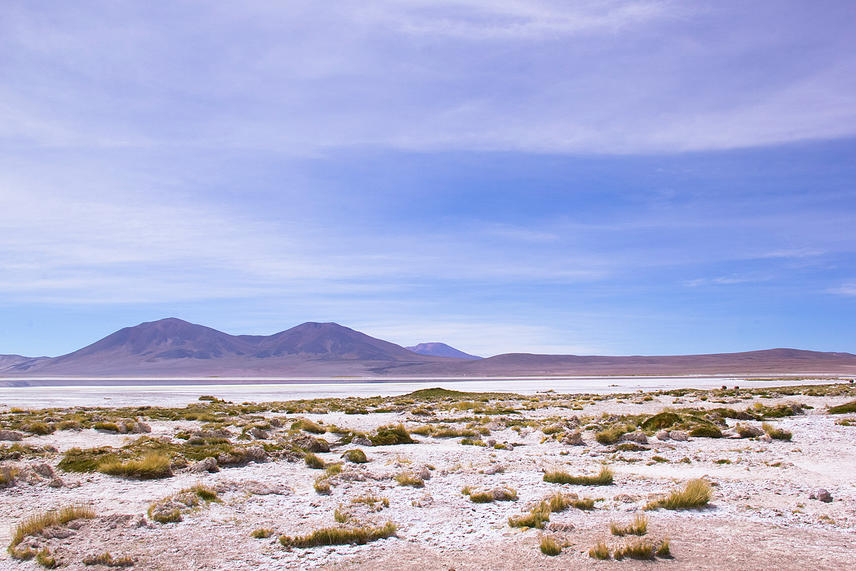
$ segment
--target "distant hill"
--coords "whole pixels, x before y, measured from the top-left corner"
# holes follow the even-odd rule
[[[336,377],[436,377],[616,375],[667,375],[710,374],[759,375],[804,374],[856,375],[856,355],[788,349],[775,349],[737,353],[672,356],[593,356],[510,353],[482,359],[459,351],[443,343],[424,343],[409,349],[334,323],[305,323],[272,335],[234,335],[174,318],[167,318],[122,329],[72,353],[53,358],[30,358],[18,355],[0,355],[0,377],[23,379],[9,380],[5,384],[27,384],[30,377],[141,377],[169,379],[192,377],[214,378],[267,377],[289,378]]]
[[[175,318],[168,318],[121,329],[92,344],[71,353],[54,358],[32,359],[10,359],[0,373],[6,376],[26,375],[63,376],[216,376],[369,375],[376,366],[385,369],[396,364],[425,364],[446,359],[416,354],[400,346],[333,323],[306,323],[269,336],[232,335],[204,326],[191,323]]]
[[[408,350],[419,354],[426,355],[474,360],[481,359],[481,357],[469,354],[441,342],[428,342],[406,347]]]

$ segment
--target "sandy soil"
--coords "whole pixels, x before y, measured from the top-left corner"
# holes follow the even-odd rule
[[[772,423],[793,433],[792,442],[729,438],[691,438],[687,441],[649,439],[649,450],[630,452],[595,443],[591,431],[583,431],[583,447],[546,440],[542,430],[500,428],[484,438],[515,444],[513,450],[461,445],[460,440],[416,436],[417,445],[361,446],[371,461],[363,465],[346,464],[329,495],[317,495],[312,484],[322,471],[309,469],[304,463],[281,459],[201,474],[184,469],[168,479],[140,481],[99,474],[66,473],[55,468],[63,452],[71,447],[118,446],[137,435],[112,435],[84,429],[26,438],[21,444],[50,444],[59,450],[53,457],[3,462],[28,474],[27,467],[44,462],[52,466],[63,485],[51,488],[49,478],[32,477],[0,490],[0,542],[8,545],[14,525],[36,512],[75,503],[91,505],[99,517],[80,521],[52,537],[35,537],[34,546],[49,548],[66,569],[105,569],[82,564],[85,557],[105,552],[133,558],[138,569],[256,569],[260,568],[411,569],[649,568],[653,565],[671,569],[717,568],[844,569],[856,562],[856,427],[835,424],[840,417],[825,414],[826,407],[849,401],[852,397],[794,397],[761,400],[766,405],[799,401],[815,408]],[[594,561],[587,552],[598,540],[620,546],[625,540],[610,535],[610,522],[627,523],[651,499],[700,476],[713,483],[713,500],[705,509],[684,511],[650,510],[648,537],[656,542],[668,536],[674,558],[654,561]],[[335,526],[334,510],[338,508],[360,523],[396,523],[396,536],[362,545],[286,549],[277,540],[278,535],[301,535],[321,527]],[[658,396],[652,400],[609,398],[572,411],[565,408],[546,408],[524,413],[533,418],[598,416],[602,414],[655,414],[665,408],[724,406],[687,397]],[[593,511],[571,509],[553,514],[545,530],[511,528],[506,521],[559,489],[598,500]],[[186,512],[181,522],[162,524],[145,517],[149,504],[198,483],[218,489],[220,500]],[[403,413],[350,414],[330,413],[299,416],[363,432],[398,421],[417,427],[418,419]],[[615,473],[614,485],[597,487],[544,483],[543,471],[560,467],[572,473],[595,473],[605,461]],[[460,491],[466,485],[475,489],[514,488],[518,500],[475,505]],[[197,430],[198,422],[151,422],[152,434],[172,436],[178,429]],[[393,477],[403,471],[430,473],[423,488],[401,487]],[[566,545],[561,554],[550,558],[539,551],[539,538],[546,533]],[[368,494],[389,499],[389,507],[374,511],[350,501]],[[37,569],[36,561],[17,561],[4,552],[0,557],[0,569]],[[808,497],[819,487],[828,490],[834,500],[827,503]],[[252,530],[269,527],[275,531],[269,539],[252,539]],[[346,447],[317,455],[328,462],[338,461]],[[730,406],[741,410],[757,400],[741,400]]]

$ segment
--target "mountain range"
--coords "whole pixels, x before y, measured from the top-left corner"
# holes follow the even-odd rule
[[[261,377],[427,377],[436,376],[461,377],[586,375],[789,374],[856,374],[856,355],[782,348],[747,352],[673,356],[591,356],[512,353],[483,358],[470,355],[440,342],[424,343],[406,348],[334,323],[305,323],[272,335],[234,335],[174,318],[168,318],[124,328],[92,344],[63,356],[30,358],[18,355],[0,355],[0,377],[5,378],[4,385],[32,378],[71,377],[142,377],[179,379],[190,377],[254,378]]]

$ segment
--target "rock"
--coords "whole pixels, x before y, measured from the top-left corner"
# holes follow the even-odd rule
[[[829,491],[825,489],[820,488],[812,492],[809,497],[811,499],[815,499],[825,503],[830,503],[833,499]]]
[[[65,486],[65,483],[61,478],[57,477],[53,477],[48,484],[49,487],[54,488],[60,488]]]
[[[772,438],[769,435],[765,434],[761,436],[760,435],[759,440],[763,442],[768,443],[772,442]]]
[[[357,436],[352,439],[351,444],[357,446],[372,446],[373,444],[368,438],[361,436]]]
[[[669,432],[665,430],[661,430],[656,433],[656,438],[659,440],[664,441],[669,440]]]
[[[255,427],[247,431],[248,434],[254,438],[257,439],[265,440],[270,438],[270,434],[266,431],[256,427]]]
[[[547,530],[553,532],[569,532],[575,530],[575,525],[571,523],[550,522],[547,526]]]
[[[45,463],[39,463],[31,466],[31,469],[37,474],[44,477],[49,478],[54,476],[54,472],[53,468],[49,465]]]
[[[496,501],[513,501],[517,499],[517,495],[514,491],[504,488],[495,488],[491,490],[491,494]]]
[[[641,431],[635,431],[637,432],[627,433],[623,434],[619,440],[624,441],[634,442],[640,444],[647,444],[648,442],[647,436]]]
[[[295,437],[292,441],[293,444],[306,451],[315,453],[322,452],[329,452],[330,450],[329,444],[326,440],[306,435],[300,435]],[[371,442],[369,440],[368,444],[357,444],[357,437],[351,443],[357,445],[370,446]]]
[[[635,497],[627,494],[618,494],[612,499],[617,503],[632,503],[638,500]]]
[[[191,466],[190,470],[197,473],[202,473],[207,472],[211,473],[219,471],[218,463],[216,459],[212,457],[208,457],[195,463]]]
[[[748,424],[738,424],[736,429],[741,438],[750,438],[762,436],[764,434],[764,430],[757,426]]]
[[[491,438],[486,441],[488,447],[493,448],[496,444],[497,443],[495,439]]]
[[[247,462],[265,462],[268,458],[268,454],[262,446],[250,446],[245,450]]]
[[[483,473],[487,475],[493,475],[505,472],[505,467],[500,464],[494,464],[484,469]]]
[[[19,432],[15,431],[7,430],[0,430],[0,441],[21,441],[23,438],[23,434]]]
[[[679,441],[687,441],[689,438],[687,433],[683,431],[674,430],[669,432],[669,436],[672,440]]]
[[[562,443],[568,445],[580,446],[584,446],[585,444],[582,437],[581,432],[577,430],[577,431],[570,432],[562,439]]]
[[[135,423],[134,430],[135,433],[151,433],[151,428],[149,424],[139,421]]]
[[[287,495],[291,493],[291,488],[281,483],[265,483],[257,481],[247,481],[243,482],[240,482],[240,489],[253,495]]]
[[[418,473],[419,477],[423,480],[430,480],[432,475],[431,476],[431,472],[427,467],[423,466]]]

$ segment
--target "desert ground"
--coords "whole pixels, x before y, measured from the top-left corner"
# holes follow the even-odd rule
[[[104,569],[123,566],[141,569],[511,569],[620,568],[719,569],[776,568],[844,569],[856,562],[856,386],[845,380],[835,384],[753,388],[686,389],[613,395],[470,393],[427,388],[404,396],[238,404],[207,396],[189,406],[49,409],[0,408],[0,542],[9,547],[0,557],[3,569]]]

